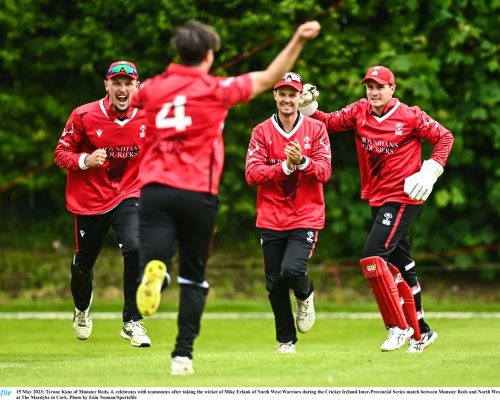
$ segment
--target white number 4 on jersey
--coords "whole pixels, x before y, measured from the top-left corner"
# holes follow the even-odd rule
[[[173,128],[177,131],[182,131],[186,130],[186,127],[191,126],[192,122],[192,118],[185,115],[185,111],[186,97],[183,95],[179,95],[175,97],[173,102],[164,103],[161,109],[156,116],[156,127],[160,129]],[[173,113],[173,117],[168,117],[168,116],[173,105],[174,108]]]

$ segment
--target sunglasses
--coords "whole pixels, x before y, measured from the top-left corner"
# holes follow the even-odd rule
[[[302,79],[300,75],[296,73],[292,72],[289,72],[285,74],[282,79],[285,81],[294,81],[302,83]]]
[[[135,69],[129,65],[125,64],[117,64],[109,69],[107,75],[121,73],[125,73],[130,74],[136,77],[138,76],[136,69]]]

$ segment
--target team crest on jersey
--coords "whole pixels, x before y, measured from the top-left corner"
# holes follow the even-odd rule
[[[304,139],[304,149],[310,149],[311,147],[311,138],[309,136],[305,136]]]
[[[143,138],[147,135],[145,134],[146,124],[145,126],[144,124],[140,126],[140,138]]]
[[[394,134],[399,136],[403,135],[403,130],[404,124],[402,123],[396,123],[395,126],[395,130]]]
[[[97,136],[100,138],[103,132],[103,130],[99,129],[97,129],[96,132]]]
[[[384,219],[382,220],[382,224],[386,225],[390,225],[391,224],[391,220],[393,216],[392,213],[387,212],[385,213],[384,214]]]

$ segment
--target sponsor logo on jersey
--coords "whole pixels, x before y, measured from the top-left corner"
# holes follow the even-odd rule
[[[79,231],[82,238],[83,238],[86,232],[83,230],[81,230]]]
[[[107,147],[105,148],[107,156],[108,157],[110,157],[120,159],[128,159],[137,155],[139,151],[139,147],[136,145],[132,145],[134,146],[117,146]]]
[[[312,231],[308,231],[307,233],[307,237],[306,239],[309,243],[313,243],[314,241],[314,232]]]
[[[363,148],[369,152],[372,152],[384,154],[393,154],[395,149],[399,148],[399,144],[391,142],[392,141],[376,140],[371,138],[365,137],[360,136],[360,138]]]
[[[140,135],[139,133],[140,138],[143,138],[147,135],[145,134],[146,124],[145,126],[144,124],[140,126]]]
[[[96,132],[97,136],[100,138],[103,132],[103,130],[101,129],[97,129]]]

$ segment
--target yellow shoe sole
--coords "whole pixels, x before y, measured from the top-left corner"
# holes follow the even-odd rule
[[[161,288],[166,275],[167,269],[164,262],[157,260],[151,260],[146,266],[142,280],[137,290],[136,299],[138,310],[144,316],[151,316],[158,310],[161,300]]]

